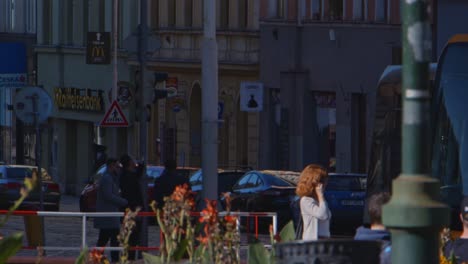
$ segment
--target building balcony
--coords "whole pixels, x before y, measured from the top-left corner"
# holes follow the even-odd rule
[[[151,59],[157,61],[184,62],[200,62],[202,54],[203,31],[199,30],[159,30],[155,33],[160,36],[161,44],[161,48],[152,53]],[[218,49],[218,60],[224,64],[250,65],[259,63],[259,31],[218,31],[217,37]]]

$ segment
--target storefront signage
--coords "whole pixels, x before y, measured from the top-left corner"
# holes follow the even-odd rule
[[[86,61],[87,64],[110,64],[111,59],[110,36],[110,32],[88,32],[87,35]]]
[[[27,77],[25,73],[10,73],[6,74],[0,73],[0,87],[22,87],[26,85],[27,83]]]
[[[240,93],[240,110],[248,112],[259,112],[263,110],[263,84],[256,82],[241,82]]]
[[[87,111],[92,112],[103,112],[103,91],[99,90],[86,89],[70,88],[62,88],[58,87],[54,89],[54,103],[59,110]]]
[[[167,97],[169,98],[177,96],[178,88],[178,78],[176,77],[168,77],[166,80],[166,88],[168,91],[168,95]]]

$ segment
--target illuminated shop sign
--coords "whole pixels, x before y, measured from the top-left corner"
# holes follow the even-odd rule
[[[61,110],[85,111],[94,112],[103,112],[103,91],[101,90],[84,89],[72,88],[60,88],[58,87],[54,89],[54,104]]]

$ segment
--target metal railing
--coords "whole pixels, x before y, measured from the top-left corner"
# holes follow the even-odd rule
[[[40,248],[44,250],[76,250],[80,251],[84,248],[106,250],[123,250],[123,247],[97,247],[99,246],[88,247],[87,238],[87,219],[95,217],[124,217],[124,212],[62,212],[40,211],[25,211],[19,210],[11,212],[11,215],[22,216],[58,217],[81,217],[81,247],[65,246],[41,246]],[[258,223],[259,217],[271,217],[272,219],[273,234],[277,234],[277,213],[273,212],[219,212],[218,215],[221,216],[229,215],[237,217],[237,229],[240,235],[240,217],[254,218],[255,228],[255,235],[258,239]],[[132,247],[129,250],[145,250],[149,251],[154,250],[159,250],[159,246],[148,246],[146,247],[140,246]],[[155,212],[139,212],[138,217],[155,217]],[[8,214],[8,210],[0,210],[0,215]],[[200,216],[200,212],[192,212],[190,216]],[[34,247],[24,246],[23,249],[37,249]],[[162,238],[162,234],[160,230],[160,235]]]

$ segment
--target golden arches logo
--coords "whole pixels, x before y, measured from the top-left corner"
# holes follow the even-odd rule
[[[106,56],[104,54],[104,49],[105,48],[101,47],[94,46],[92,49],[91,56],[94,57],[102,57]]]

